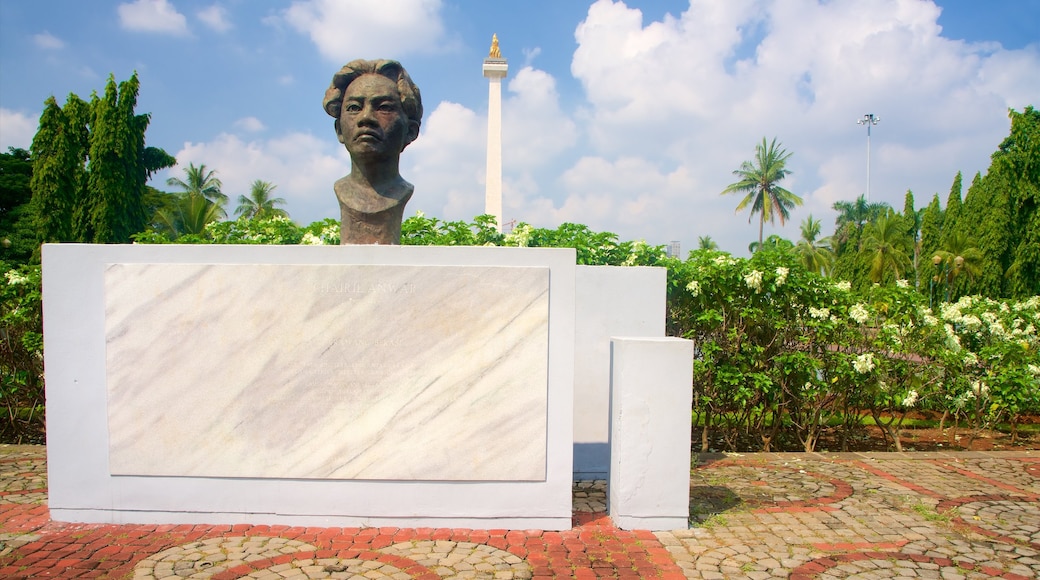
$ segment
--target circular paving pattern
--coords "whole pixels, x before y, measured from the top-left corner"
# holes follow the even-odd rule
[[[769,511],[787,510],[796,507],[819,507],[842,501],[852,495],[853,487],[843,480],[807,470],[769,465],[723,465],[705,467],[695,471],[694,476],[710,487],[724,487],[735,492],[740,499],[753,507]]]
[[[240,578],[272,579],[281,578],[352,578],[405,580],[410,579],[457,578],[506,580],[532,578],[532,567],[522,559],[508,552],[483,544],[435,540],[403,542],[376,550],[350,550],[352,557],[323,555],[315,546],[298,541],[274,537],[244,536],[204,540],[167,549],[145,559],[134,567],[135,578],[158,579],[187,578],[225,580]]]
[[[46,462],[44,457],[19,457],[0,460],[0,503],[17,503],[21,504],[42,503],[46,501],[47,482],[46,475]]]
[[[274,537],[246,536],[214,538],[190,543],[164,550],[146,558],[135,566],[135,578],[209,578],[215,574],[251,561],[272,558],[304,551],[315,551],[316,547],[302,542]]]
[[[413,561],[432,570],[442,577],[452,577],[508,579],[526,579],[532,577],[531,567],[522,559],[508,552],[486,545],[467,542],[437,541],[430,540],[399,543],[377,551],[381,553],[399,556]]]
[[[973,580],[995,578],[1021,579],[1029,577],[1004,569],[941,557],[914,554],[879,552],[858,552],[860,553],[842,554],[813,560],[794,569],[788,577],[792,580],[805,580],[813,578],[871,580],[882,578],[965,578]]]
[[[951,513],[955,521],[991,538],[1012,543],[1027,545],[1035,549],[1040,549],[1040,504],[1037,497],[991,496],[961,498],[940,502],[936,509],[940,513]]]
[[[1026,473],[1032,477],[1035,481],[1035,483],[1040,484],[1040,462],[1036,462],[1032,461],[1027,462],[1023,461],[1024,465],[1025,465],[1024,469]]]

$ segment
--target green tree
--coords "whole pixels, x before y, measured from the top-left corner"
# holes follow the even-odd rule
[[[941,234],[943,222],[943,215],[940,205],[938,194],[934,194],[930,204],[921,212],[920,242],[920,255],[925,257],[926,261],[930,259],[939,248],[941,243]]]
[[[834,264],[835,256],[832,247],[832,237],[819,238],[822,228],[821,220],[815,220],[811,214],[801,223],[801,238],[794,247],[800,261],[807,271],[821,274],[825,276],[829,274]]]
[[[0,153],[0,260],[26,264],[31,256],[35,241],[35,234],[32,227],[21,222],[28,222],[30,200],[32,195],[30,184],[32,176],[32,163],[28,150],[11,147],[7,153]]]
[[[89,139],[90,143],[87,188],[89,197],[88,216],[93,241],[99,243],[129,243],[132,235],[146,229],[149,219],[145,204],[146,182],[155,171],[171,165],[176,161],[163,150],[145,147],[145,134],[150,121],[150,115],[135,113],[140,85],[136,72],[127,80],[117,85],[111,74],[103,96],[92,99],[93,114]]]
[[[836,238],[839,254],[848,246],[854,250],[858,250],[858,244],[863,229],[866,224],[877,219],[891,209],[885,202],[868,202],[862,194],[852,202],[842,201],[835,202],[832,207],[838,214],[835,224]]]
[[[180,193],[190,196],[199,196],[213,203],[218,209],[219,218],[228,216],[224,208],[228,201],[228,196],[220,191],[223,185],[221,181],[216,175],[216,170],[207,170],[205,163],[197,166],[190,162],[188,167],[184,169],[185,179],[173,177],[168,178],[167,185],[181,189]]]
[[[933,287],[943,292],[945,301],[949,301],[959,297],[958,284],[964,278],[973,279],[981,273],[984,257],[981,251],[972,245],[968,237],[960,233],[954,233],[946,241],[942,248],[936,251],[930,259],[937,273],[932,277]]]
[[[1013,192],[1005,174],[992,171],[985,177],[974,181],[961,208],[962,216],[971,216],[971,220],[963,218],[954,224],[952,230],[944,227],[943,247],[955,236],[972,240],[984,256],[981,272],[960,289],[965,293],[986,295],[991,297],[1004,296],[1005,272],[1010,263],[1009,257],[1016,235],[1012,216]]]
[[[85,196],[86,176],[85,163],[88,149],[87,120],[82,113],[88,106],[74,94],[69,94],[64,110],[52,96],[47,99],[40,119],[39,128],[33,139],[32,150],[31,209],[33,225],[37,232],[37,242],[86,241],[75,230],[77,213],[81,211],[77,206],[77,202],[82,203]]]
[[[736,207],[737,212],[750,207],[749,223],[757,212],[760,217],[758,244],[763,244],[763,227],[767,220],[772,224],[778,217],[782,226],[789,217],[790,209],[803,203],[801,198],[780,186],[779,182],[791,173],[786,167],[786,163],[792,154],[780,147],[775,137],[768,146],[764,137],[762,143],[757,145],[755,159],[742,162],[741,167],[732,173],[740,179],[725,188],[721,194],[737,193],[745,196]]]
[[[951,235],[956,231],[959,218],[962,212],[963,199],[962,192],[962,174],[958,171],[955,177],[948,196],[943,219],[944,226],[940,243],[944,243],[947,237]],[[971,187],[974,188],[981,178],[980,174],[976,174]]]
[[[898,214],[890,213],[865,226],[862,252],[870,257],[870,269],[869,274],[872,281],[876,283],[884,280],[886,272],[891,271],[895,279],[902,278],[910,267],[910,241],[904,230],[904,224]]]
[[[248,196],[240,195],[238,199],[239,204],[234,213],[246,219],[259,219],[276,216],[289,217],[288,211],[274,206],[279,205],[285,205],[286,201],[279,197],[271,197],[272,192],[277,186],[263,180],[255,180],[252,185]]]
[[[31,212],[39,241],[129,242],[131,235],[146,228],[148,214],[144,202],[145,183],[154,171],[173,165],[175,160],[161,149],[145,146],[145,135],[150,116],[134,114],[140,84],[135,73],[118,87],[110,74],[103,97],[93,96],[89,104],[71,93],[64,107],[59,107],[53,97],[47,99],[41,119],[40,128],[33,140],[33,168]]]
[[[1003,175],[1009,191],[1013,194],[1009,209],[1011,216],[1011,227],[1014,234],[1008,246],[1008,255],[1002,262],[1006,264],[1005,291],[1006,296],[1024,297],[1040,294],[1040,111],[1028,106],[1022,113],[1010,111],[1011,131],[994,155],[990,171]]]
[[[156,230],[174,240],[186,235],[205,236],[206,232],[206,226],[221,219],[222,215],[221,208],[208,199],[200,195],[183,193],[176,194],[174,204],[170,207],[165,207],[159,210],[155,216]]]
[[[700,236],[698,239],[698,249],[703,250],[718,250],[719,248],[717,243],[709,236]]]

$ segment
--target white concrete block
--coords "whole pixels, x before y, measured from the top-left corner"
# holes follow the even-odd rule
[[[690,465],[693,343],[689,340],[674,338],[618,338],[611,342],[611,458],[608,491],[608,513],[616,525],[623,529],[684,529],[688,526]]]
[[[656,267],[578,266],[576,270],[576,310],[574,456],[574,479],[606,479],[609,465],[610,337],[616,336],[664,337],[665,330],[667,269]]]
[[[340,526],[372,525],[568,529],[571,523],[574,342],[574,251],[565,249],[374,246],[180,246],[60,244],[43,248],[45,362],[47,375],[49,508],[56,521],[135,523],[268,523]],[[341,438],[346,431],[372,429],[376,416],[383,416],[388,436],[365,440],[380,448],[365,465],[378,471],[330,471],[361,439]],[[408,362],[393,353],[407,345],[425,364],[406,373],[424,375],[431,399],[380,377],[404,370]],[[497,341],[519,348],[534,370],[513,386],[499,372],[503,350]],[[534,443],[513,441],[525,456],[516,472],[479,448],[495,449],[493,438],[532,437]],[[378,321],[357,319],[337,299],[352,292],[320,293],[320,289],[369,289],[356,297]],[[404,287],[415,283],[416,295],[401,299],[412,316],[394,314],[395,299],[374,290]],[[350,279],[315,285],[315,278],[376,274],[376,285],[353,285]],[[373,357],[370,361],[349,363],[314,361],[326,347],[338,357]],[[493,382],[506,384],[505,400],[491,392],[475,368],[483,364]],[[521,421],[473,431],[484,413]],[[383,388],[375,395],[340,397],[329,388]],[[429,319],[427,309],[459,309],[458,316]],[[210,459],[222,455],[238,476],[222,472]],[[508,287],[476,289],[489,277],[500,277]],[[415,426],[414,438],[393,429],[396,423]],[[350,372],[358,379],[337,384],[331,378]],[[438,410],[453,418],[454,425],[437,424]],[[420,287],[422,280],[451,290],[445,293]],[[353,401],[374,413],[355,412],[343,401]],[[485,320],[509,313],[520,321]],[[460,313],[470,306],[480,311],[468,318]],[[184,351],[176,345],[178,336],[192,346]],[[189,336],[193,331],[209,338],[199,343]],[[155,460],[142,457],[155,444]],[[201,284],[211,270],[223,272]],[[531,419],[542,433],[527,431]],[[131,442],[135,432],[149,444]],[[192,435],[193,425],[209,434]],[[455,479],[453,468],[470,479]],[[414,334],[401,338],[393,329]],[[258,459],[243,457],[255,449]]]

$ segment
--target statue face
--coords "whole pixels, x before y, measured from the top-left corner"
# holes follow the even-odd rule
[[[413,140],[418,136],[418,125],[409,120],[403,109],[400,94],[395,83],[380,74],[364,74],[356,79],[346,88],[337,127],[339,141],[344,144],[351,156],[376,160],[394,158]]]

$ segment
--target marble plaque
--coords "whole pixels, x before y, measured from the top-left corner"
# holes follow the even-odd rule
[[[108,264],[104,274],[106,361],[110,473],[116,475],[435,481],[544,481],[546,476],[549,268],[535,267],[369,265],[265,265],[141,264]]]

